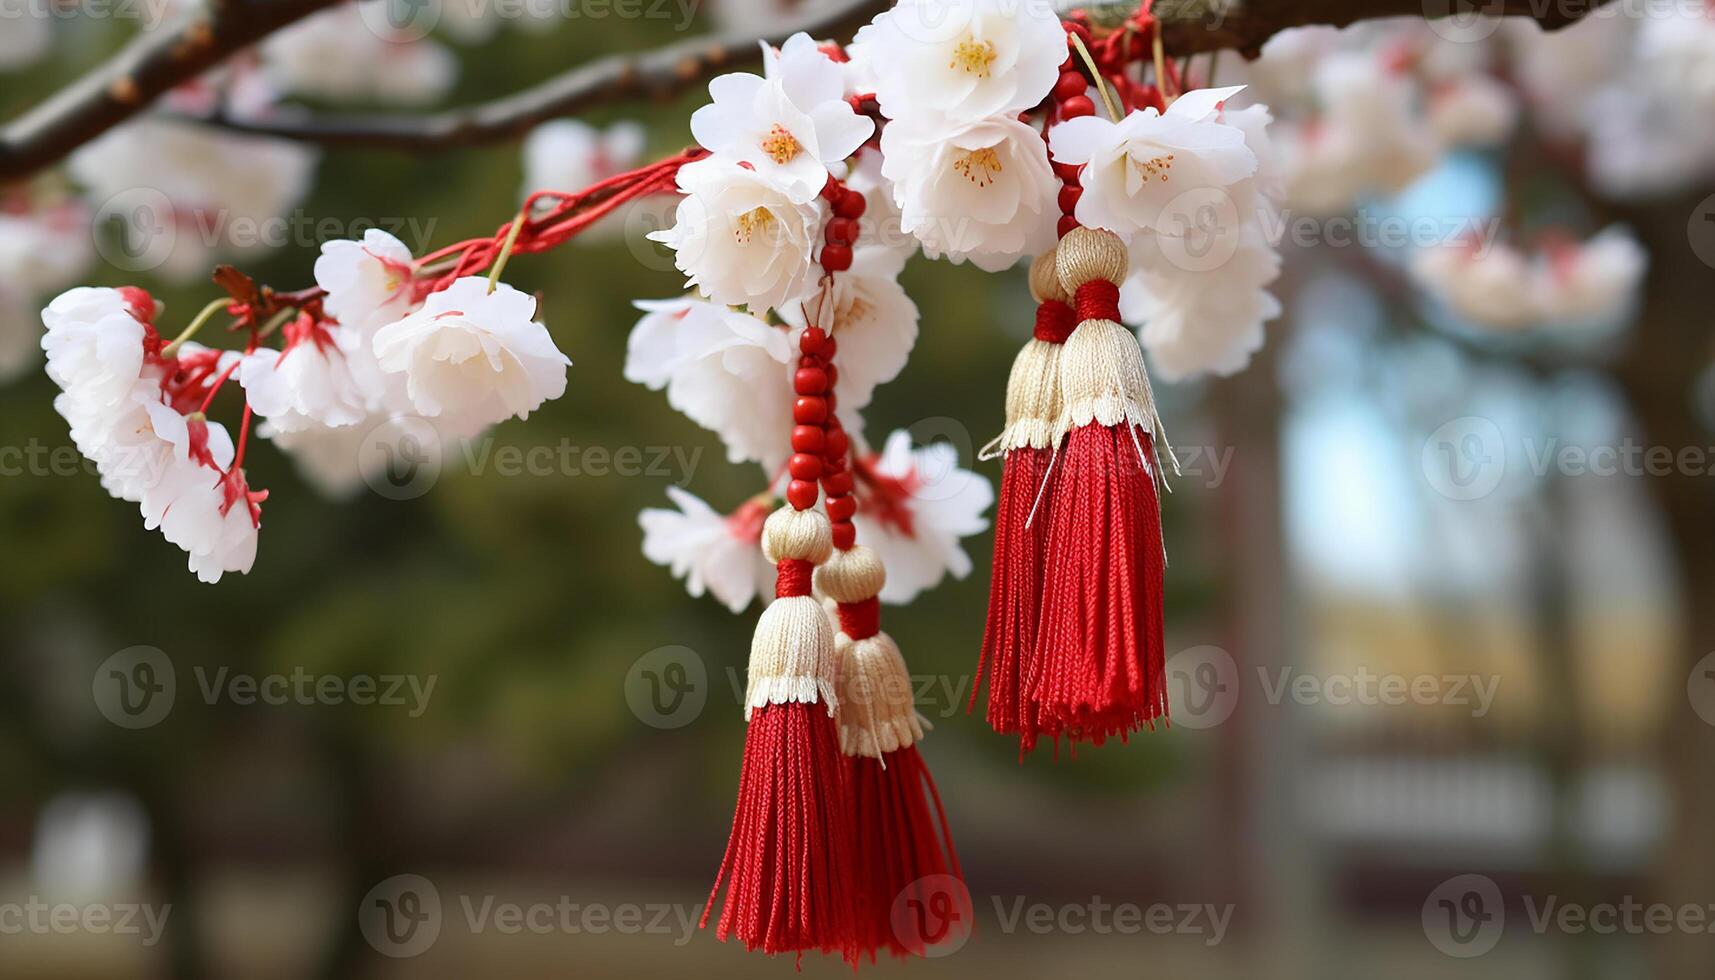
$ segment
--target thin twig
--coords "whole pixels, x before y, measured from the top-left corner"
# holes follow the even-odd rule
[[[694,38],[649,51],[610,55],[577,67],[523,91],[487,102],[423,115],[365,114],[326,115],[303,111],[280,111],[263,118],[237,118],[217,108],[201,114],[178,114],[186,118],[243,133],[286,138],[328,146],[382,148],[414,153],[498,142],[518,137],[542,122],[574,115],[598,106],[631,99],[664,101],[699,85],[716,73],[744,68],[761,61],[761,41],[776,46],[800,30],[814,37],[847,39],[858,27],[889,7],[888,0],[841,0],[840,4],[812,15],[787,20],[763,38],[750,33]]]
[[[334,146],[381,147],[418,153],[501,141],[521,135],[539,123],[618,101],[636,98],[666,99],[689,89],[716,72],[753,64],[761,57],[756,37],[729,36],[685,41],[646,53],[613,55],[594,61],[510,97],[428,115],[317,115],[307,111],[276,114],[266,119],[237,119],[218,109],[188,118],[233,130]],[[179,28],[152,32],[135,39],[105,64],[0,130],[0,183],[25,177],[51,164],[147,107],[156,98],[276,31],[340,0],[220,0]],[[1253,58],[1268,38],[1287,28],[1310,25],[1343,26],[1372,17],[1446,15],[1460,11],[1456,0],[1155,0],[1152,8],[1167,50],[1178,56],[1231,48]],[[784,23],[764,40],[777,44],[796,30],[840,40],[889,5],[887,0],[843,0],[827,12]],[[1491,0],[1489,13],[1532,18],[1548,30],[1565,26],[1609,1],[1593,0],[1571,4],[1546,4],[1539,0]],[[1137,0],[1055,0],[1066,7],[1083,9],[1096,25],[1117,25],[1137,9]]]
[[[164,28],[140,34],[106,62],[0,129],[0,183],[27,176],[50,165],[146,108],[163,94],[214,67],[234,53],[311,14],[335,4],[340,0],[223,0],[199,9],[175,29]]]
[[[509,140],[550,119],[573,115],[595,106],[641,97],[663,100],[695,86],[717,71],[737,69],[754,63],[761,57],[756,37],[731,36],[682,42],[647,53],[615,55],[578,67],[520,93],[473,106],[424,115],[318,115],[307,111],[261,119],[237,119],[216,111],[191,118],[240,132],[293,139],[327,146],[384,148],[410,152],[425,152]],[[1234,48],[1254,58],[1264,41],[1282,29],[1312,24],[1344,25],[1369,18],[1437,13],[1442,2],[1454,13],[1455,0],[1157,0],[1152,7],[1167,51],[1182,55]],[[845,39],[861,24],[889,6],[888,0],[845,0],[837,7],[815,16],[784,24],[766,39],[775,45],[800,29],[818,38]],[[1545,4],[1540,0],[1491,0],[1496,13],[1533,17],[1547,28],[1561,27],[1609,0],[1590,0],[1576,4]],[[1099,24],[1109,21],[1117,24],[1138,8],[1138,0],[1116,0],[1096,4],[1058,0],[1068,10],[1081,9]]]

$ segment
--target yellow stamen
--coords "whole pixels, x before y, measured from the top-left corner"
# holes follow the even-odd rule
[[[997,57],[997,52],[992,42],[976,40],[972,38],[967,38],[956,46],[949,67],[985,78],[989,77],[992,65]]]
[[[1163,182],[1167,181],[1175,158],[1174,154],[1170,153],[1165,155],[1153,157],[1147,160],[1138,160],[1134,158],[1133,162],[1145,179],[1155,178]]]
[[[775,217],[769,209],[759,206],[737,217],[737,227],[735,231],[735,237],[739,244],[748,244],[758,231],[765,229],[774,223]]]
[[[787,130],[781,124],[775,124],[760,144],[761,149],[778,165],[783,165],[794,159],[803,149],[801,143]]]
[[[996,151],[991,146],[972,151],[955,160],[953,164],[955,170],[978,187],[986,187],[993,183],[996,175],[1002,172],[1004,167]]]

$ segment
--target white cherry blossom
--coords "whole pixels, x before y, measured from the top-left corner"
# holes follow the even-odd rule
[[[1437,139],[1447,146],[1485,146],[1497,144],[1505,140],[1516,124],[1518,109],[1517,98],[1509,87],[1487,75],[1475,74],[1461,77],[1434,87],[1429,92],[1428,112],[1429,124]]]
[[[1631,232],[1617,226],[1604,229],[1581,244],[1548,248],[1537,269],[1544,317],[1552,321],[1570,323],[1593,323],[1609,321],[1625,312],[1635,299],[1648,263],[1647,255]]]
[[[695,495],[671,485],[666,492],[677,509],[645,508],[638,517],[644,534],[643,553],[651,562],[669,568],[675,578],[683,578],[689,595],[700,598],[706,592],[736,614],[758,597],[765,605],[772,597],[775,569],[763,556],[759,545],[762,524],[769,511],[766,502],[750,501],[730,515],[720,514]]]
[[[1169,212],[1189,191],[1223,191],[1256,174],[1256,155],[1246,144],[1242,130],[1219,123],[1215,111],[1222,101],[1235,95],[1243,87],[1235,87],[1194,90],[1174,101],[1163,114],[1152,107],[1133,111],[1117,123],[1095,115],[1063,121],[1050,131],[1050,146],[1056,162],[1085,165],[1081,179],[1083,190],[1074,213],[1081,224],[1110,230],[1126,238],[1142,230],[1178,234],[1182,229],[1167,227]]]
[[[1068,54],[1066,35],[1052,4],[1043,0],[903,0],[858,32],[849,50],[853,60],[875,79],[877,101],[886,117],[925,125],[955,127],[992,117],[1016,115],[1037,105],[1048,95]]]
[[[1339,52],[1325,57],[1315,73],[1316,89],[1324,111],[1284,139],[1287,159],[1292,162],[1287,178],[1287,200],[1295,209],[1329,214],[1349,209],[1367,196],[1399,193],[1433,166],[1440,156],[1441,147],[1415,107],[1420,94],[1414,80],[1387,64],[1377,52]]]
[[[277,431],[296,431],[314,426],[337,427],[354,425],[366,417],[365,397],[349,369],[345,355],[334,342],[327,327],[305,313],[284,328],[285,349],[260,348],[242,357],[236,376],[254,412],[271,423]]]
[[[821,243],[821,210],[819,199],[807,203],[796,199],[777,179],[718,155],[681,167],[676,180],[685,197],[678,203],[673,227],[648,235],[675,251],[675,263],[706,298],[723,305],[749,305],[759,310],[775,307],[804,293],[815,277],[814,255]]]
[[[637,302],[644,313],[629,338],[624,377],[658,391],[665,388],[670,405],[703,427],[719,434],[731,462],[757,461],[771,470],[783,463],[789,453],[793,396],[790,379],[797,351],[785,329],[772,326],[753,316],[696,299]]]
[[[377,327],[395,321],[410,311],[412,304],[411,286],[415,270],[415,262],[410,250],[394,236],[382,229],[368,229],[361,241],[340,239],[324,242],[314,266],[315,281],[326,293],[324,309],[343,325],[356,328]]]
[[[1009,116],[980,120],[952,130],[893,122],[883,129],[881,174],[892,182],[903,230],[914,235],[931,258],[945,256],[955,262],[967,260],[987,271],[999,271],[1052,245],[1056,238],[1058,182],[1048,162],[1040,136],[1029,126]]]
[[[1264,341],[1264,323],[1282,313],[1280,304],[1266,288],[1279,276],[1281,262],[1278,250],[1280,196],[1283,190],[1277,155],[1267,130],[1272,118],[1267,106],[1255,104],[1239,109],[1222,109],[1214,120],[1240,132],[1257,159],[1256,174],[1222,191],[1219,203],[1231,206],[1195,210],[1211,217],[1212,223],[1190,224],[1190,235],[1138,235],[1130,247],[1131,271],[1120,292],[1121,317],[1140,326],[1140,339],[1156,374],[1169,382],[1202,373],[1229,375],[1243,369]]]
[[[437,419],[455,434],[472,435],[483,428],[513,416],[523,418],[547,400],[559,397],[566,388],[566,368],[572,363],[556,347],[546,328],[535,320],[536,298],[501,283],[490,293],[487,278],[474,276],[457,279],[448,288],[429,295],[420,309],[377,331],[372,342],[379,366],[387,373],[403,375],[410,404],[423,416]]]
[[[269,37],[258,49],[264,77],[282,92],[329,100],[371,100],[403,105],[425,105],[439,100],[449,91],[459,75],[459,62],[449,49],[427,38],[414,38],[403,32],[382,33],[385,18],[364,17],[356,3],[344,3],[316,14]]]
[[[80,403],[98,407],[113,406],[128,396],[143,367],[145,326],[130,301],[120,290],[104,287],[76,287],[53,299],[41,313],[46,330],[41,342],[47,361],[46,372],[59,386]]]
[[[1426,293],[1443,303],[1454,314],[1475,325],[1504,329],[1517,329],[1534,324],[1540,316],[1542,307],[1529,260],[1516,249],[1503,243],[1482,244],[1473,242],[1424,249],[1414,257],[1411,267],[1413,278]]]
[[[714,102],[695,111],[690,123],[693,136],[709,151],[750,165],[788,191],[797,202],[814,200],[828,180],[829,168],[838,165],[874,133],[873,121],[857,113],[846,100],[842,70],[803,32],[789,37],[777,55],[769,54],[769,78],[747,73],[731,73],[714,78],[708,87]]]
[[[993,486],[986,477],[959,467],[956,448],[942,441],[913,449],[910,433],[900,429],[889,436],[882,451],[863,458],[857,471],[856,492],[859,502],[855,521],[858,541],[876,551],[887,570],[887,581],[879,597],[890,605],[907,603],[924,590],[936,587],[949,573],[958,580],[968,576],[973,564],[960,539],[983,532],[989,525],[984,513],[994,501]]]
[[[260,501],[266,494],[251,493],[241,471],[231,470],[235,453],[230,436],[221,424],[181,415],[169,407],[159,403],[147,406],[155,434],[171,446],[168,466],[160,480],[143,495],[141,506],[146,528],[159,529],[166,539],[187,552],[189,569],[203,582],[216,583],[226,571],[247,573],[254,563],[258,541]]]

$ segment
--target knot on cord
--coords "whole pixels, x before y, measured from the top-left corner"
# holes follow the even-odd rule
[[[1102,319],[1117,322],[1120,318],[1118,306],[1119,287],[1112,282],[1102,279],[1092,279],[1078,286],[1075,294],[1076,316],[1078,321]]]
[[[875,636],[879,631],[879,600],[873,597],[854,603],[839,603],[837,609],[841,631],[852,640],[866,639]]]
[[[781,598],[810,595],[814,566],[812,562],[802,559],[784,559],[777,563],[776,597]]]
[[[1071,306],[1057,299],[1050,299],[1040,302],[1037,309],[1034,333],[1035,339],[1053,344],[1063,344],[1078,322],[1078,317]]]

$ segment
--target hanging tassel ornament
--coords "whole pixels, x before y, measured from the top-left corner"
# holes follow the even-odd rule
[[[816,589],[833,603],[838,626],[835,642],[838,665],[839,745],[847,758],[856,830],[857,948],[873,961],[881,948],[896,956],[923,955],[929,947],[955,941],[969,930],[974,917],[938,791],[916,746],[930,726],[916,711],[912,681],[896,642],[880,629],[878,596],[885,583],[885,569],[874,550],[856,545],[854,478],[849,466],[850,440],[836,413],[832,382],[838,375],[835,337],[812,325],[800,337],[800,352],[821,357],[830,380],[823,431],[794,430],[795,452],[820,451],[822,484],[835,552],[815,573]],[[844,189],[829,192],[831,202],[842,214],[861,215],[864,203],[860,194]],[[851,246],[851,228],[830,224],[830,245]]]
[[[1060,358],[1063,343],[1076,325],[1075,315],[1059,280],[1055,250],[1049,250],[1031,263],[1030,288],[1038,303],[1034,333],[1015,358],[1008,381],[1003,431],[979,454],[981,459],[1004,458],[996,517],[990,593],[984,639],[977,672],[978,686],[986,676],[989,691],[987,720],[996,733],[1019,734],[1033,717],[1022,681],[1030,672],[1044,572],[1045,521],[1030,521],[1031,512],[1050,476],[1057,423],[1061,413]],[[974,687],[967,711],[974,708],[980,692]]]
[[[839,631],[834,639],[840,665],[838,722],[841,748],[848,758],[856,824],[859,895],[858,923],[859,947],[873,959],[884,948],[896,956],[923,955],[930,947],[955,942],[972,927],[972,911],[939,793],[917,746],[930,725],[916,712],[912,681],[896,642],[879,627],[879,593],[885,582],[885,569],[873,549],[854,545],[838,551],[816,571],[816,588],[836,603]],[[854,498],[829,493],[828,508],[835,517],[836,541],[842,523],[848,526]],[[850,487],[850,475],[843,465],[829,471],[833,487]],[[836,427],[829,432],[844,446],[844,433]]]
[[[1065,343],[1059,367],[1063,404],[1055,438],[1060,447],[1052,491],[1041,496],[1032,522],[1046,519],[1045,574],[1033,672],[1026,682],[1035,711],[1034,730],[1025,731],[1026,750],[1041,735],[1100,745],[1109,735],[1125,736],[1167,714],[1162,628],[1164,558],[1156,477],[1160,467],[1155,448],[1159,422],[1138,341],[1118,320],[1117,298],[1129,262],[1125,245],[1111,232],[1078,227],[1068,229],[1057,248],[1057,266],[1064,289],[1074,297],[1078,325]]]
[[[761,535],[764,553],[777,567],[776,600],[763,611],[752,642],[746,697],[747,735],[736,810],[725,857],[701,919],[705,927],[724,881],[728,890],[716,929],[719,940],[734,935],[749,949],[768,952],[838,951],[855,962],[857,946],[852,814],[835,721],[837,666],[832,629],[822,607],[811,594],[814,567],[827,559],[834,544],[829,518],[815,509],[821,458],[798,450],[791,459],[786,506],[768,516]],[[821,435],[832,381],[819,356],[806,353],[794,378],[799,403],[819,418],[800,426]]]

